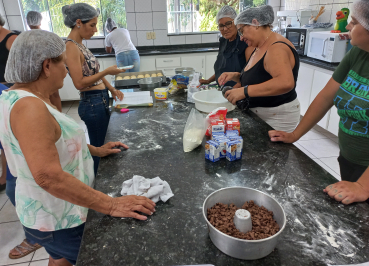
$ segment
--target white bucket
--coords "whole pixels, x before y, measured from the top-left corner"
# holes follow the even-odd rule
[[[227,99],[223,97],[222,92],[217,90],[206,90],[204,91],[200,91],[193,94],[193,98],[195,102],[195,107],[200,111],[208,113],[219,107],[226,107],[228,111],[229,112],[235,109],[236,106],[230,103]]]

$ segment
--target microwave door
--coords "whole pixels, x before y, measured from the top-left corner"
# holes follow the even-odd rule
[[[327,39],[326,38],[322,38],[312,37],[311,40],[309,52],[315,55],[315,56],[324,58],[325,56],[325,54],[324,53]]]
[[[296,49],[298,49],[300,45],[300,33],[298,32],[289,32],[288,35],[288,40],[293,44]]]

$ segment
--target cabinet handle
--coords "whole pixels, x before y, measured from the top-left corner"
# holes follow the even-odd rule
[[[164,69],[164,71],[171,71],[175,69],[173,69]]]
[[[173,62],[173,60],[163,60],[163,62]]]
[[[202,59],[202,68],[204,68],[204,59]]]

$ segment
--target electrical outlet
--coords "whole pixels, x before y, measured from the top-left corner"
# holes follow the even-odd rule
[[[151,32],[146,32],[146,36],[147,40],[148,40],[152,39],[151,34]]]
[[[156,33],[155,32],[151,32],[151,39],[154,39],[152,40],[156,39]]]

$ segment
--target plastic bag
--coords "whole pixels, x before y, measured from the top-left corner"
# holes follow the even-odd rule
[[[193,78],[189,84],[188,86],[187,97],[187,102],[195,103],[194,102],[192,95],[197,92],[199,91],[199,86],[201,85],[199,81],[200,73],[196,72],[195,74],[194,72]]]
[[[170,94],[175,94],[178,90],[177,81],[174,79],[172,79],[170,85],[169,84],[168,88]]]
[[[201,145],[206,129],[205,116],[198,111],[196,109],[192,108],[186,123],[183,136],[183,148],[184,152],[189,152],[193,150],[200,145]]]

